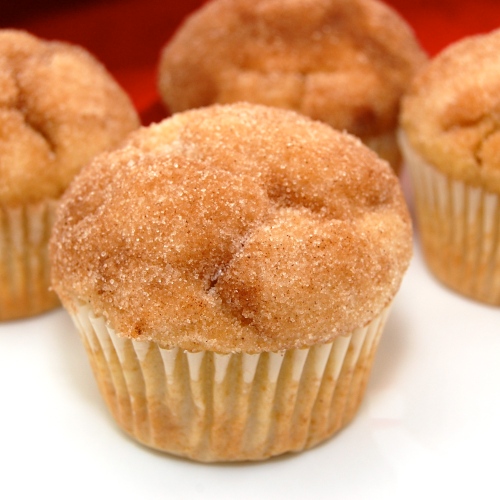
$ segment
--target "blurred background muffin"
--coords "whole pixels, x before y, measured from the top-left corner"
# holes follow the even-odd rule
[[[49,42],[17,30],[0,30],[0,313],[0,321],[33,315],[55,307],[58,303],[56,295],[49,290],[49,271],[47,255],[47,246],[55,208],[61,195],[76,173],[97,153],[116,145],[131,131],[139,126],[137,114],[128,97],[99,62],[84,49],[61,42]]]
[[[486,303],[500,305],[500,30],[489,34],[469,37],[454,43],[434,58],[431,62],[416,78],[403,100],[400,137],[406,162],[412,176],[418,220],[423,250],[427,263],[434,274],[449,287],[465,295]]]
[[[376,0],[213,0],[189,17],[163,49],[159,66],[159,87],[161,96],[172,113],[215,103],[228,103],[244,101],[291,109],[358,136],[397,170],[401,161],[395,134],[400,98],[417,69],[427,60],[409,25],[390,7]]]

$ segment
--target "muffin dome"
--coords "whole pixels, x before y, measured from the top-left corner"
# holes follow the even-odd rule
[[[202,349],[220,352],[260,352],[304,347],[329,341],[369,322],[393,300],[411,255],[411,224],[399,184],[389,166],[353,137],[290,111],[247,104],[236,104],[189,111],[133,133],[122,149],[97,156],[79,175],[63,197],[51,241],[53,285],[65,305],[88,304],[97,315],[103,315],[118,334],[193,351]]]
[[[395,166],[399,159],[393,132],[396,126],[400,99],[414,74],[426,59],[410,28],[398,14],[383,3],[373,0],[212,0],[187,19],[174,37],[164,48],[159,65],[159,86],[161,95],[171,111],[175,112],[216,103],[229,103],[244,101],[292,109],[358,136]]]
[[[14,30],[0,30],[0,204],[32,203],[49,198],[58,198],[81,167],[96,154],[119,143],[126,134],[139,126],[138,117],[128,97],[99,62],[83,49],[66,43],[41,40],[25,32]]]
[[[453,178],[500,194],[500,30],[488,34],[469,37],[453,44],[436,57],[415,79],[403,101],[401,120],[401,125],[409,144],[426,162],[431,163],[441,172]]]

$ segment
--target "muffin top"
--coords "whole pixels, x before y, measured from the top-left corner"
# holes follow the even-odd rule
[[[396,127],[400,98],[416,70],[426,59],[409,26],[395,11],[377,0],[213,0],[188,18],[162,52],[159,69],[159,86],[161,95],[171,111],[175,112],[215,103],[245,101],[291,109],[366,139],[392,131]]]
[[[450,46],[433,59],[429,64],[415,79],[403,101],[401,116],[401,126],[411,147],[425,160],[452,177],[500,194],[500,30],[488,34],[469,37]]]
[[[354,137],[290,111],[243,103],[231,105],[218,105],[180,113],[167,120],[132,133],[123,148],[99,155],[81,171],[62,198],[51,242],[53,286],[67,308],[74,312],[79,305],[90,305],[96,314],[104,316],[120,336],[157,342],[164,347],[178,346],[189,351],[208,350],[225,353],[275,351],[324,343],[367,324],[390,303],[398,288],[411,256],[411,224],[399,182],[389,166]]]
[[[0,204],[14,204],[38,201],[42,199],[59,197],[79,169],[97,153],[116,145],[128,132],[139,127],[138,118],[130,100],[101,64],[82,48],[59,42],[44,41],[25,32],[5,29],[0,32]]]

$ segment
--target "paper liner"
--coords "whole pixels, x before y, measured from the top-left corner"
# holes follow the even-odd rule
[[[383,159],[389,163],[396,174],[399,174],[401,169],[401,161],[402,161],[400,149],[398,143],[397,134],[395,129],[391,129],[390,131],[369,137],[363,137],[363,141],[369,148],[373,150]]]
[[[55,292],[49,291],[50,281],[48,250],[48,243],[57,203],[54,199],[36,204],[12,207],[0,206],[0,320],[7,320],[35,315],[58,306],[59,302]]]
[[[86,305],[72,318],[80,332],[102,395],[120,427],[142,443],[160,450],[202,461],[258,460],[290,451],[298,451],[312,446],[329,437],[352,420],[361,401],[381,333],[388,313],[388,308],[366,327],[357,329],[350,336],[340,336],[331,343],[308,348],[257,354],[220,354],[208,351],[192,353],[177,348],[164,350],[154,343],[125,339],[116,335],[101,317],[95,317]]]
[[[416,212],[424,255],[428,265],[433,274],[447,286],[464,295],[482,302],[494,305],[500,305],[500,196],[451,178],[439,171],[420,157],[412,148],[402,134],[400,139],[408,168],[412,179]]]

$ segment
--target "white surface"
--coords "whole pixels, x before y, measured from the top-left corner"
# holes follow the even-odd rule
[[[423,264],[417,243],[416,254],[397,297],[379,349],[366,396],[357,417],[349,427],[323,445],[303,453],[256,464],[222,465],[202,465],[151,451],[128,438],[116,427],[100,397],[79,338],[65,312],[60,310],[29,320],[0,324],[0,498],[5,499],[101,499],[212,499],[371,499],[450,498],[458,494],[481,499],[500,498],[498,475],[498,451],[500,447],[500,310],[470,301],[447,290],[434,280]]]

